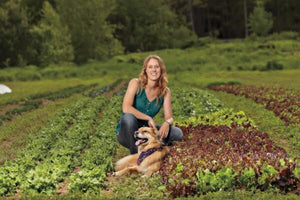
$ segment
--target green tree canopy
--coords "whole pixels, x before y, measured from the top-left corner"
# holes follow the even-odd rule
[[[31,30],[32,40],[34,44],[35,54],[36,59],[34,64],[41,66],[46,66],[52,63],[57,63],[63,61],[72,61],[74,57],[73,52],[73,48],[71,42],[71,35],[70,35],[67,27],[62,25],[60,20],[60,16],[54,10],[49,2],[45,1],[43,6],[42,13],[42,18],[38,25],[34,26]]]
[[[273,24],[272,14],[265,11],[265,10],[262,4],[260,4],[256,6],[253,11],[250,15],[249,20],[250,29],[255,33],[260,36],[266,36],[272,28]]]
[[[61,0],[57,2],[57,8],[63,22],[63,23],[67,25],[70,31],[72,42],[74,49],[75,63],[81,63],[85,62],[89,59],[103,59],[110,56],[124,52],[120,42],[113,37],[114,26],[110,25],[106,20],[108,16],[115,6],[115,0]]]
[[[127,51],[144,51],[157,49],[179,47],[183,45],[194,38],[194,35],[184,26],[178,23],[177,22],[177,17],[162,0],[126,0],[128,1],[121,0],[117,0],[117,6],[110,19],[112,23],[117,24],[116,36],[120,40]]]
[[[20,0],[9,0],[1,4],[0,11],[0,47],[1,45],[0,52],[0,68],[11,66],[22,65],[28,64],[26,58],[28,53],[29,35],[29,30],[30,26],[28,20],[25,9],[21,7]]]

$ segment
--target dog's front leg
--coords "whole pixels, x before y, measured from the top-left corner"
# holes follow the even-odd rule
[[[121,170],[116,172],[115,175],[117,176],[121,176],[125,174],[133,172],[137,172],[138,170],[137,171],[137,166],[130,166],[132,167],[127,167]]]

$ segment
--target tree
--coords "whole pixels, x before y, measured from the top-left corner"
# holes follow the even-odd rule
[[[75,62],[78,63],[83,63],[90,59],[104,59],[113,55],[123,53],[123,48],[119,42],[119,41],[114,38],[113,35],[115,27],[108,23],[106,19],[111,12],[115,5],[115,1],[113,0],[58,0],[56,4],[58,11],[64,24],[67,25],[70,31],[72,42],[74,48]]]
[[[244,15],[245,29],[245,38],[249,37],[248,36],[248,19],[247,4],[247,0],[244,0]]]
[[[162,0],[126,0],[128,1],[118,0],[117,6],[110,18],[111,22],[117,25],[116,37],[121,41],[126,50],[130,52],[139,51],[146,51],[158,49],[178,47],[184,46],[189,41],[194,39],[195,35],[183,25],[177,22],[177,17]]]
[[[34,26],[31,30],[32,38],[33,45],[35,48],[36,55],[34,55],[35,59],[33,63],[40,66],[46,66],[52,63],[58,63],[62,61],[72,61],[74,57],[73,52],[73,48],[71,42],[71,37],[67,27],[62,25],[60,20],[60,16],[54,10],[49,2],[45,1],[43,7],[42,12],[42,17],[38,25]]]
[[[27,54],[29,46],[30,41],[29,40],[29,28],[30,28],[27,17],[26,12],[22,7],[19,0],[9,0],[4,2],[0,8],[0,44],[1,48],[0,49],[0,68],[11,66],[23,66],[28,63],[27,58]]]
[[[271,29],[273,25],[273,23],[272,14],[265,11],[263,6],[262,4],[258,4],[250,15],[249,20],[250,29],[255,33],[260,36],[266,36]]]

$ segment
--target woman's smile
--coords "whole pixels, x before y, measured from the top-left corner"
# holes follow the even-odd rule
[[[146,72],[147,75],[149,79],[155,81],[160,78],[161,73],[161,69],[157,60],[155,59],[150,59],[147,65]]]

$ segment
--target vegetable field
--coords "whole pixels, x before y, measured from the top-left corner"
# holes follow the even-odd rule
[[[210,70],[212,64],[204,58],[215,51],[209,49],[201,56],[202,47],[184,50],[163,50],[155,53],[165,56],[169,85],[171,92],[174,123],[183,130],[183,140],[170,146],[170,152],[162,162],[161,170],[149,178],[142,178],[138,173],[119,177],[113,177],[114,164],[117,160],[129,154],[128,150],[117,143],[115,128],[121,116],[121,108],[123,96],[130,78],[138,76],[142,59],[146,53],[137,53],[113,57],[111,61],[87,64],[85,69],[75,67],[69,70],[61,70],[60,77],[54,77],[53,72],[60,69],[54,67],[28,72],[44,74],[37,80],[16,80],[17,69],[0,72],[5,84],[12,88],[13,93],[0,96],[0,198],[7,199],[187,199],[299,199],[300,191],[300,109],[299,69],[290,63],[287,69],[268,68],[268,62],[272,64],[265,56],[262,62],[267,62],[256,70],[251,70],[256,63],[247,63],[243,70],[239,71],[239,66],[233,66],[228,70],[229,61]],[[234,47],[233,43],[226,43],[226,52],[231,55]],[[158,124],[164,121],[161,110],[154,120]],[[218,43],[204,44],[222,52]],[[188,59],[187,66],[183,67],[183,59]],[[49,71],[52,77],[47,77],[44,71]],[[285,67],[284,59],[277,61]],[[279,58],[284,57],[278,49]],[[239,53],[245,50],[238,46]],[[76,74],[76,78],[70,78],[71,74]],[[100,73],[96,75],[98,64]],[[245,55],[234,59],[243,59]],[[214,73],[217,67],[222,68]],[[251,44],[251,52],[255,45]],[[212,60],[218,56],[213,54]]]

